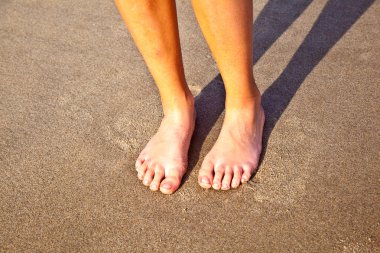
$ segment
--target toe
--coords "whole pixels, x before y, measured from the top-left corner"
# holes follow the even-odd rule
[[[179,168],[181,169],[175,168],[171,168],[173,169],[167,169],[167,171],[165,171],[165,179],[161,182],[160,187],[160,191],[165,194],[171,194],[173,193],[179,188],[181,181],[183,175],[186,170],[185,168]]]
[[[142,165],[144,161],[144,159],[139,157],[136,161],[135,163],[135,167],[136,171],[140,171],[139,170]]]
[[[153,180],[150,185],[150,189],[153,191],[157,191],[159,188],[161,182],[165,175],[164,170],[161,166],[157,165],[154,171],[154,176]]]
[[[144,161],[138,169],[138,178],[141,180],[143,180],[148,167],[147,165],[148,165],[146,161]]]
[[[241,182],[244,183],[248,181],[249,181],[253,171],[253,166],[248,164],[245,164],[241,167],[243,168],[243,172]]]
[[[149,186],[153,179],[154,175],[154,168],[153,166],[149,166],[149,167],[146,172],[143,180],[143,184],[146,186]]]
[[[233,168],[230,166],[226,166],[225,172],[223,177],[221,189],[223,190],[227,190],[230,189],[231,185],[231,181],[233,176]]]
[[[216,190],[219,190],[221,187],[221,183],[224,173],[225,168],[222,166],[218,166],[215,170],[215,174],[212,187]]]
[[[234,166],[233,174],[232,185],[233,188],[237,188],[240,184],[242,175],[242,167],[238,166]]]
[[[213,173],[214,165],[211,161],[207,160],[205,160],[202,164],[201,168],[199,172],[198,182],[201,187],[206,188],[210,188],[212,184],[213,178]]]
[[[171,194],[175,192],[179,187],[181,179],[174,177],[165,177],[165,178],[161,183],[160,187],[160,191],[165,194]]]

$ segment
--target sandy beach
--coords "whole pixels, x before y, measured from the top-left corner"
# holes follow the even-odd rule
[[[219,72],[197,23],[189,1],[177,1],[180,35],[186,78],[195,98],[198,117],[189,152],[189,167],[180,189],[173,196],[152,192],[137,179],[134,163],[141,150],[158,128],[162,115],[158,90],[115,6],[113,1],[84,0],[80,1],[4,0],[0,5],[0,252],[380,252],[380,19],[380,2],[371,0],[350,0],[290,1],[254,0],[254,74],[263,99],[267,119],[264,129],[264,150],[258,171],[250,181],[237,189],[228,191],[203,190],[197,183],[198,172],[203,159],[216,140],[223,120],[225,92]]]

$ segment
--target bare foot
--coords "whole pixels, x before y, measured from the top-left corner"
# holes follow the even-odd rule
[[[227,107],[223,125],[219,136],[214,146],[206,156],[202,164],[199,174],[198,183],[204,188],[208,188],[212,187],[217,190],[221,189],[226,190],[237,187],[242,183],[247,182],[256,168],[257,168],[262,148],[262,134],[265,118],[263,109],[260,103],[260,98],[250,106],[239,107],[231,109]]]
[[[170,194],[177,190],[186,171],[188,160],[188,151],[192,134],[194,129],[195,121],[195,110],[192,102],[183,109],[178,108],[166,113],[157,132],[152,138],[141,152],[136,162],[136,169],[138,173],[138,179],[143,180],[143,184],[147,186],[153,191],[160,189],[161,193]]]

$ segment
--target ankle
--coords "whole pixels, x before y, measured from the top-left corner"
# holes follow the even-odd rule
[[[182,96],[174,96],[168,99],[163,100],[162,104],[163,106],[164,115],[166,116],[187,117],[191,116],[195,113],[194,98],[192,94],[190,93],[191,94],[186,94]]]
[[[225,105],[226,113],[233,112],[245,112],[243,111],[252,112],[258,112],[261,107],[261,96],[260,92],[256,92],[248,95],[231,96],[227,96],[226,99]]]

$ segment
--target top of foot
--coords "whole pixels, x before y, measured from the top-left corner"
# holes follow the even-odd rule
[[[151,139],[141,152],[136,162],[136,169],[138,173],[138,178],[144,182],[142,183],[154,191],[160,190],[162,193],[171,194],[177,190],[186,171],[188,160],[188,151],[192,134],[194,129],[195,121],[195,111],[194,107],[190,107],[186,110],[169,112],[165,115],[157,132]]]
[[[263,109],[260,105],[260,109],[246,110],[248,109],[226,111],[226,114],[220,134],[214,146],[206,156],[201,167],[198,180],[200,185],[204,188],[210,188],[226,190],[238,187],[240,184],[248,181],[257,167],[262,149],[262,135],[265,118]]]

